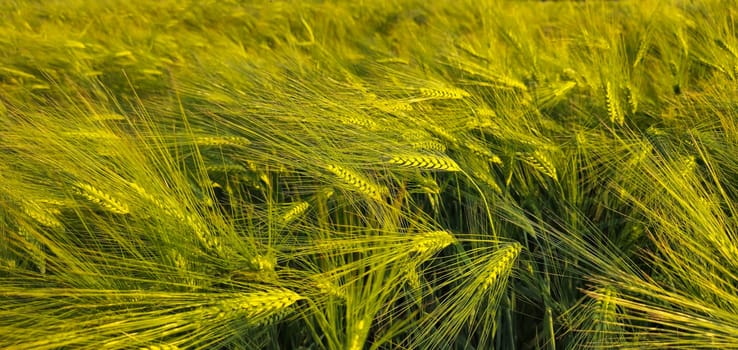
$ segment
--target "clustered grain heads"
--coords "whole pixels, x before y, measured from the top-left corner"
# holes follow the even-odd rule
[[[378,0],[372,1],[186,1],[167,0],[111,1],[97,7],[94,0],[56,1],[0,1],[0,37],[0,121],[0,348],[49,350],[70,348],[159,350],[291,348],[352,349],[508,349],[519,348],[738,349],[738,268],[736,239],[738,151],[738,49],[734,27],[737,1],[670,1],[606,2],[593,8],[538,2]]]

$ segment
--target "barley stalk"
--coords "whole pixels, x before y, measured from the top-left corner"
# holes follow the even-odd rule
[[[302,296],[290,290],[275,287],[264,291],[249,293],[245,295],[226,299],[216,302],[214,306],[204,310],[206,316],[218,318],[231,317],[244,317],[247,323],[254,326],[263,324],[273,321],[273,317],[283,315],[288,309],[291,306],[298,301],[304,299]]]
[[[303,214],[309,207],[309,203],[305,201],[300,201],[290,206],[290,207],[282,216],[282,220],[285,224],[292,221]]]
[[[362,176],[354,172],[336,165],[329,165],[325,168],[334,174],[345,183],[353,187],[360,192],[363,193],[369,197],[378,201],[382,201],[384,195],[389,192],[387,188],[369,181]]]
[[[220,136],[216,137],[208,136],[201,137],[195,137],[195,144],[202,146],[247,146],[251,144],[249,140],[245,138],[236,136]]]
[[[243,173],[247,171],[243,166],[235,164],[218,164],[216,165],[206,165],[205,170],[210,173]]]
[[[44,250],[44,246],[33,234],[29,232],[25,229],[21,227],[18,231],[18,235],[24,239],[26,245],[27,250],[32,256],[33,262],[42,274],[45,274],[46,270],[46,264],[47,256]]]
[[[542,173],[550,177],[556,181],[558,181],[556,169],[554,165],[546,155],[540,151],[535,150],[532,155],[525,155],[524,160],[529,164]]]
[[[112,196],[88,184],[78,182],[74,184],[79,190],[79,194],[80,194],[91,202],[95,203],[113,213],[122,215],[130,213],[128,206],[124,203],[116,199]]]
[[[604,330],[607,326],[615,323],[617,319],[615,297],[615,289],[608,287],[597,289],[596,293],[598,296],[595,304],[598,310],[596,319],[595,320],[597,328]]]
[[[388,163],[407,167],[411,167],[432,170],[461,171],[461,169],[456,162],[449,158],[432,155],[413,155],[410,154],[406,155],[402,155],[394,156],[388,160]]]
[[[430,140],[425,140],[427,141],[422,141],[411,143],[411,147],[414,149],[419,150],[433,151],[440,152],[446,152],[446,146],[442,143],[436,141]]]
[[[459,143],[457,138],[453,135],[444,129],[434,124],[427,123],[426,125],[425,125],[428,130],[449,143],[453,145],[455,145]]]
[[[389,100],[376,100],[371,102],[371,106],[383,112],[392,114],[397,113],[406,112],[410,112],[414,110],[413,106],[411,104],[399,101]]]
[[[144,347],[139,348],[139,350],[180,350],[181,348],[176,345],[170,344],[158,344],[156,345],[151,345]]]
[[[487,185],[496,192],[501,194],[502,190],[494,179],[490,176],[488,172],[482,171],[472,171],[472,175],[476,178],[480,180],[485,184]]]
[[[411,251],[421,254],[433,254],[456,242],[455,238],[449,231],[431,231],[417,234],[412,237],[412,244]]]
[[[614,89],[609,82],[606,85],[606,96],[608,111],[610,116],[611,122],[616,123],[622,125],[624,121],[624,116],[621,109],[619,100],[617,95]]]
[[[365,117],[357,116],[339,116],[337,119],[343,124],[360,126],[365,128],[369,130],[378,130],[378,124],[372,120]]]
[[[351,331],[351,336],[349,337],[350,341],[348,348],[350,350],[360,350],[364,348],[364,340],[366,337],[368,331],[367,326],[367,322],[362,319],[354,324]]]
[[[475,154],[484,158],[493,163],[500,164],[502,163],[500,157],[491,152],[488,148],[482,146],[472,141],[464,142],[464,146],[470,150]]]
[[[461,99],[472,96],[469,93],[461,89],[455,88],[449,88],[445,87],[443,88],[422,88],[418,89],[422,96],[431,99]]]
[[[56,218],[54,214],[58,214],[51,211],[51,210],[40,205],[36,202],[25,202],[23,206],[24,212],[30,217],[38,222],[44,226],[51,228],[57,228],[62,227],[62,223]]]
[[[494,260],[487,266],[486,277],[482,285],[482,290],[487,290],[496,283],[498,279],[506,277],[507,273],[511,270],[513,264],[522,249],[521,245],[518,243],[514,243],[508,245],[503,248],[498,258]]]

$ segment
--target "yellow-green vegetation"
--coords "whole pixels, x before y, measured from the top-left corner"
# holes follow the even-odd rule
[[[0,349],[29,349],[738,349],[738,2],[725,0],[562,1],[424,0],[365,1],[19,0],[0,4]]]

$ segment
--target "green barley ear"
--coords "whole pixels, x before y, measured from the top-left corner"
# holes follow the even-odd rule
[[[309,202],[304,201],[300,201],[289,206],[287,210],[282,215],[282,220],[286,225],[301,216],[307,211],[310,206]]]
[[[403,154],[399,155],[393,156],[387,160],[387,163],[402,166],[430,170],[441,170],[454,172],[462,170],[457,163],[450,158],[434,155],[425,155]]]
[[[537,150],[531,153],[525,154],[522,156],[524,161],[538,171],[543,174],[549,177],[555,181],[558,181],[558,178],[556,168],[553,163],[546,154],[541,151]]]
[[[622,109],[620,105],[620,101],[619,96],[615,89],[610,82],[607,82],[606,87],[606,102],[611,122],[620,125],[624,124],[624,115]]]
[[[181,348],[176,345],[170,344],[159,344],[155,345],[151,345],[139,348],[139,350],[181,350]]]
[[[423,88],[417,89],[424,98],[433,99],[461,99],[466,98],[471,96],[469,93],[461,89],[455,88],[450,88]]]
[[[416,234],[412,236],[410,250],[421,255],[434,254],[452,244],[457,242],[456,238],[448,231],[432,231],[430,232],[425,232]]]
[[[325,168],[338,178],[358,192],[364,194],[367,198],[382,202],[384,196],[389,193],[388,188],[372,182],[363,176],[351,170],[335,165],[329,165]]]
[[[515,262],[522,249],[521,245],[516,242],[503,245],[498,249],[490,252],[470,251],[474,256],[466,263],[450,264],[448,275],[455,277],[447,281],[442,281],[442,285],[438,288],[452,288],[445,298],[441,300],[435,309],[422,317],[417,328],[409,336],[407,340],[415,348],[437,348],[458,336],[466,329],[471,329],[479,341],[478,345],[484,348],[491,346],[494,331],[501,297],[507,287],[508,278],[513,270]]]
[[[75,185],[78,190],[77,193],[94,203],[107,210],[113,213],[122,215],[130,213],[128,205],[122,202],[111,195],[86,183],[77,182]]]

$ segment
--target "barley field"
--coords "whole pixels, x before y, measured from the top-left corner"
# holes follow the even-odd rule
[[[443,0],[216,0],[0,0],[0,349],[124,349],[147,350],[202,349],[374,350],[679,349],[738,349],[738,2],[724,0],[550,1]]]

